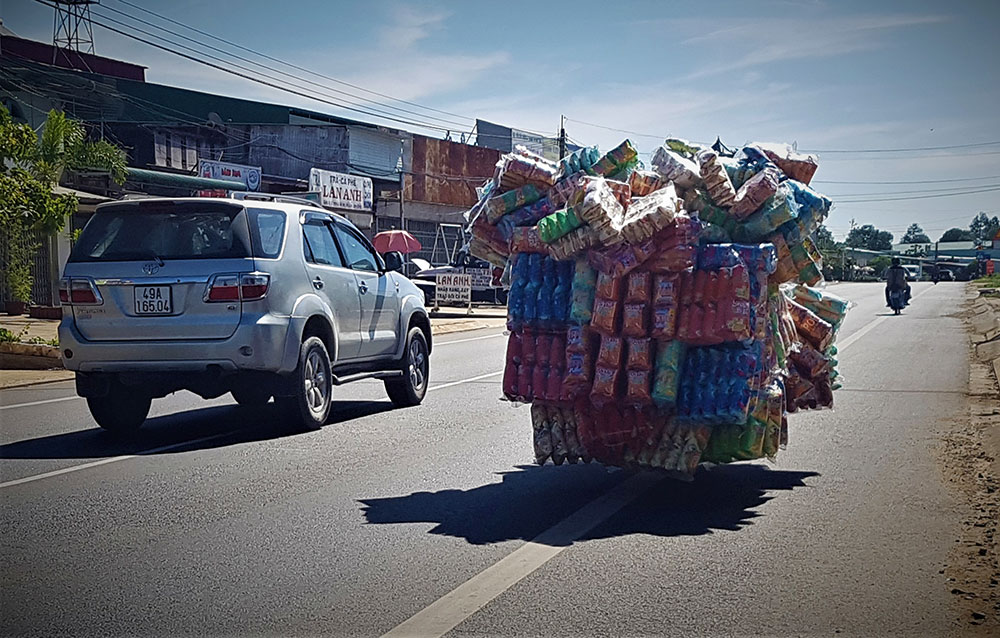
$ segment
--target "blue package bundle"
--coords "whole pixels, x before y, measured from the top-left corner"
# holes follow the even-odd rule
[[[537,303],[543,275],[542,271],[543,267],[544,256],[537,253],[528,254],[527,281],[524,288],[522,322],[530,325],[536,323],[538,319],[538,310]]]
[[[722,268],[733,267],[742,263],[739,254],[734,248],[734,244],[707,244],[699,247],[697,254],[697,268],[700,270],[717,270]]]
[[[791,191],[795,200],[801,207],[803,212],[807,212],[824,219],[829,213],[832,206],[832,200],[829,198],[817,192],[807,185],[791,179],[784,182]]]
[[[537,323],[541,325],[547,325],[552,323],[553,315],[553,294],[556,287],[556,262],[552,258],[544,257],[542,261],[542,281],[537,291],[536,314],[537,312]]]
[[[564,324],[569,320],[570,299],[575,265],[573,261],[555,261],[555,287],[552,294],[552,301],[551,322],[555,324]]]
[[[532,226],[545,217],[555,212],[555,207],[549,198],[545,197],[532,204],[522,207],[503,216],[496,225],[505,240],[509,241],[513,233],[514,228],[524,226]]]
[[[508,327],[512,329],[519,329],[524,322],[525,288],[530,278],[530,259],[531,255],[523,253],[514,253],[511,272],[511,285],[508,295]]]
[[[746,422],[750,403],[758,387],[757,375],[763,353],[760,344],[734,344],[690,348],[685,358],[678,396],[677,411],[677,422],[714,425],[723,424],[741,424]]]

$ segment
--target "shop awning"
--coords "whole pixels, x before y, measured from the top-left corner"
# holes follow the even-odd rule
[[[142,185],[148,185],[193,190],[226,190],[243,191],[247,188],[242,182],[214,179],[188,175],[136,168],[128,168],[128,175],[127,182]]]

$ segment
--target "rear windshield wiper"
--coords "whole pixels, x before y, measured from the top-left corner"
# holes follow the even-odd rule
[[[103,253],[99,258],[102,260],[112,261],[122,259],[126,260],[133,259],[154,259],[160,267],[164,266],[164,262],[162,258],[153,251],[116,251]]]

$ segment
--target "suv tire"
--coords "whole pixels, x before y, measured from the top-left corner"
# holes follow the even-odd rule
[[[293,396],[276,397],[275,402],[283,416],[292,419],[306,429],[317,430],[323,426],[329,414],[332,394],[332,372],[328,352],[322,340],[317,337],[309,337],[301,344],[298,365],[290,377],[294,391]]]
[[[151,397],[145,394],[138,389],[125,386],[116,381],[111,383],[106,395],[99,397],[87,397],[87,403],[91,414],[100,427],[112,433],[122,435],[136,431],[145,421],[151,406]]]
[[[404,376],[391,379],[385,379],[384,383],[389,399],[398,407],[412,407],[421,403],[427,391],[429,376],[429,357],[426,339],[421,329],[414,326],[408,331],[406,345],[400,365]]]

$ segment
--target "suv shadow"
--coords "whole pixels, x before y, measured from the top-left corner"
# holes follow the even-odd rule
[[[114,436],[97,427],[60,434],[28,439],[0,446],[0,459],[59,459],[100,458],[133,454],[140,455],[178,453],[295,436],[308,433],[297,429],[288,417],[281,414],[273,403],[260,410],[247,410],[234,405],[208,407],[148,419],[142,430],[126,437]],[[395,406],[389,401],[335,401],[324,427],[338,424],[392,410]]]

